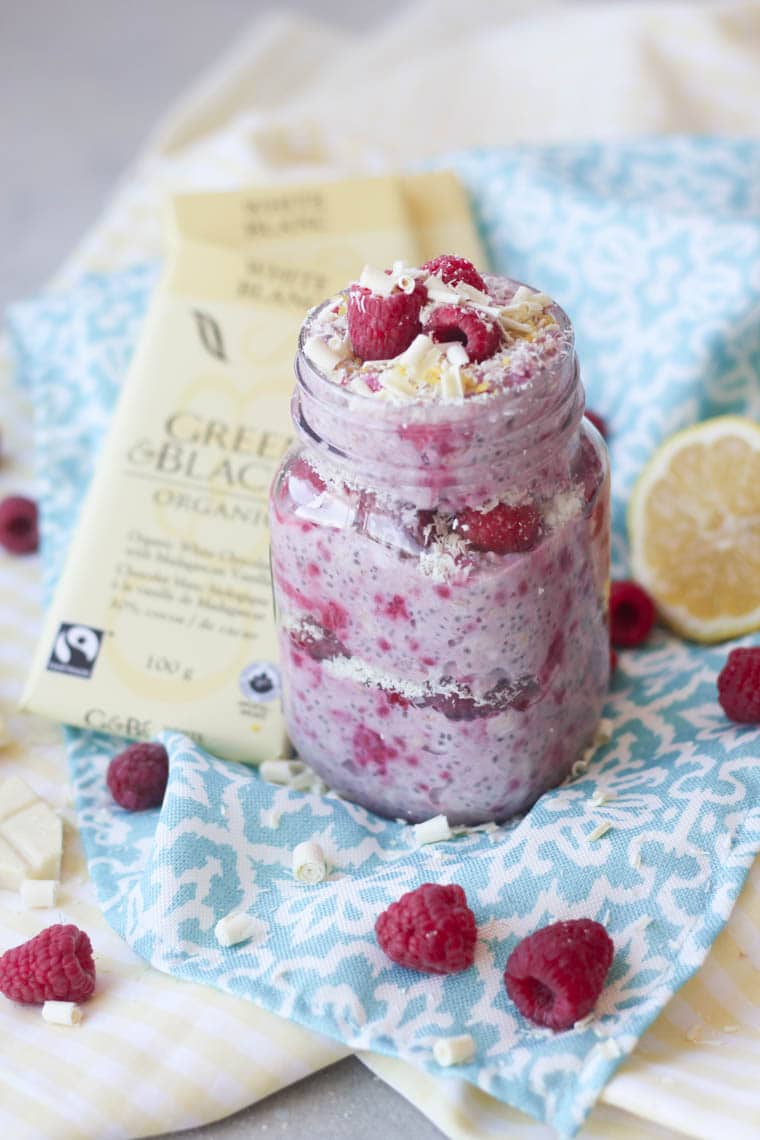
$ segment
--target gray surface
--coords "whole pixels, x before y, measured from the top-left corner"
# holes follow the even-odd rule
[[[230,45],[255,16],[273,6],[248,0],[129,0],[0,0],[0,310],[10,301],[36,292],[46,281],[102,208],[115,182],[165,107]],[[257,1136],[287,1140],[308,1136],[312,1140],[376,1140],[379,1126],[386,1138],[409,1136],[417,1140],[440,1140],[442,1134],[408,1103],[371,1075],[356,1059],[348,1059],[220,1123],[174,1135],[199,1140],[235,1140]],[[376,4],[369,0],[303,0],[288,7],[363,28],[401,4],[401,0]]]
[[[248,1140],[253,1137],[265,1137],[269,1140],[356,1140],[395,1140],[402,1137],[412,1140],[439,1140],[444,1135],[425,1117],[368,1070],[356,1058],[348,1058],[324,1072],[315,1075],[217,1124],[172,1134],[175,1140]]]

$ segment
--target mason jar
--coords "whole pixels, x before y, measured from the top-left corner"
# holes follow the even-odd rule
[[[297,436],[273,483],[270,505],[272,569],[287,728],[298,755],[335,791],[378,814],[416,822],[441,814],[462,825],[505,820],[527,810],[543,792],[562,781],[593,740],[608,688],[609,474],[605,444],[587,420],[571,324],[561,308],[552,306],[559,348],[525,385],[511,377],[505,388],[453,402],[380,400],[336,382],[306,351],[323,307],[310,313],[300,336],[292,411]]]

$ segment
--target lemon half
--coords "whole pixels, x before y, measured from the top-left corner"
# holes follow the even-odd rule
[[[760,628],[760,425],[740,416],[723,416],[701,422],[668,438],[651,457],[633,490],[628,513],[632,568],[635,578],[651,593],[662,617],[677,633],[699,642],[717,642]]]

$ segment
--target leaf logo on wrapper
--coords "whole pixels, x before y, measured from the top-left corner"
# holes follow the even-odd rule
[[[100,651],[103,635],[103,630],[79,624],[61,623],[46,668],[51,671],[61,672],[87,679],[91,676]]]

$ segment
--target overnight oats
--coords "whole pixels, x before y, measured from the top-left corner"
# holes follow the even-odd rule
[[[390,272],[365,268],[359,281],[309,314],[300,337],[292,411],[299,439],[285,458],[273,485],[270,508],[272,561],[287,727],[297,752],[336,792],[382,815],[419,821],[441,813],[459,825],[506,819],[529,808],[543,792],[560,782],[593,739],[608,686],[609,473],[604,443],[583,416],[584,402],[570,321],[549,296],[506,278],[480,274],[466,260],[445,256],[414,269],[398,262]]]

